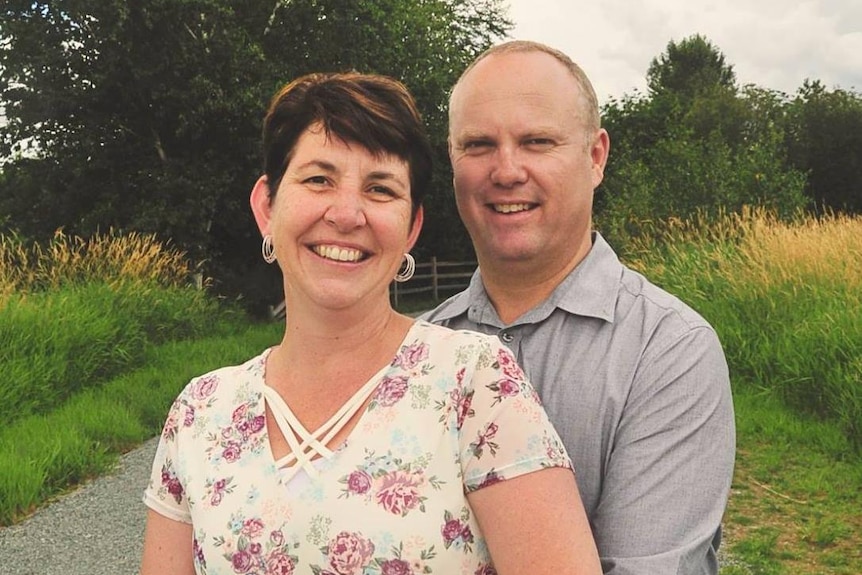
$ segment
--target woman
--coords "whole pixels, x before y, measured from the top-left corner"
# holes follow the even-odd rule
[[[419,234],[423,220],[422,199],[431,179],[431,151],[412,97],[401,84],[384,76],[354,74],[308,75],[288,84],[274,97],[264,123],[265,172],[251,191],[251,206],[263,237],[263,258],[281,266],[288,317],[282,342],[242,365],[223,368],[192,380],[174,403],[164,428],[145,499],[149,509],[141,574],[244,573],[332,575],[434,573],[441,574],[600,573],[598,559],[568,459],[530,385],[508,351],[495,338],[438,327],[398,314],[390,305],[388,288],[392,279],[403,280],[412,273],[412,263],[399,272]]]

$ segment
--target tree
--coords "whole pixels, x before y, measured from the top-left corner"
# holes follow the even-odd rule
[[[840,89],[829,91],[818,81],[805,81],[788,107],[787,144],[790,160],[796,168],[809,174],[806,190],[818,209],[829,209],[854,213],[862,213],[862,94]]]
[[[273,299],[273,275],[255,261],[259,238],[247,205],[248,192],[259,172],[260,123],[269,97],[285,82],[307,71],[352,69],[389,74],[403,80],[414,93],[429,124],[437,155],[435,193],[428,199],[426,231],[420,240],[419,255],[448,255],[439,249],[469,251],[469,243],[454,210],[446,150],[445,112],[448,91],[462,69],[479,52],[511,28],[499,0],[256,0],[239,4],[222,0],[6,0],[0,14],[0,105],[5,106],[8,124],[0,129],[0,157],[10,157],[0,189],[0,211],[20,232],[35,239],[49,237],[58,226],[83,236],[108,227],[156,233],[203,261],[221,291],[253,299]],[[266,293],[255,293],[263,282],[251,280],[261,273],[270,281]]]
[[[613,143],[607,173],[597,198],[597,220],[606,234],[623,243],[627,234],[640,233],[639,222],[690,216],[698,212],[709,214],[738,210],[745,204],[768,206],[787,216],[805,205],[804,174],[789,166],[785,146],[781,97],[749,85],[738,91],[732,69],[718,49],[702,36],[696,35],[678,43],[670,42],[666,52],[653,60],[647,73],[648,93],[630,95],[603,106],[603,120]]]
[[[658,96],[671,93],[686,101],[692,101],[696,96],[720,91],[735,92],[736,77],[732,66],[726,63],[724,56],[706,37],[696,34],[677,43],[673,41],[669,42],[665,52],[652,60],[646,75],[648,89],[651,95]]]

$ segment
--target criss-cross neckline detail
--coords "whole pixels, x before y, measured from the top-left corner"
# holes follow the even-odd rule
[[[313,462],[319,458],[330,460],[335,454],[327,445],[338,434],[366,403],[368,399],[378,386],[386,373],[394,365],[391,361],[377,372],[361,387],[325,422],[312,432],[308,431],[296,416],[280,394],[273,388],[263,382],[263,396],[270,409],[274,420],[289,446],[290,452],[275,460],[276,468],[281,470],[285,481],[290,481],[300,470],[304,470],[310,477],[317,477],[319,473]],[[406,344],[412,332],[419,322],[414,322],[408,329],[396,350],[393,360]]]
[[[382,372],[378,372],[352,396],[325,422],[312,433],[305,428],[278,392],[264,383],[264,397],[268,403],[274,419],[290,448],[290,452],[275,461],[276,467],[284,470],[284,481],[290,481],[300,470],[304,470],[310,477],[315,477],[319,474],[312,461],[318,457],[331,459],[335,453],[326,446],[332,439],[356,414],[379,384]],[[380,371],[388,369],[388,365]]]

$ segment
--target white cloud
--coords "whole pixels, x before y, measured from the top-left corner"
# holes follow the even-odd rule
[[[781,0],[607,0],[603,3],[576,3],[569,0],[510,0],[510,15],[515,24],[512,37],[541,41],[563,50],[582,66],[590,77],[601,100],[645,89],[645,77],[650,61],[664,51],[671,40],[678,41],[695,34],[702,34],[724,54],[726,61],[734,67],[739,82],[794,93],[806,78],[823,82],[828,87],[862,90],[862,3],[858,0],[810,0],[792,3]]]

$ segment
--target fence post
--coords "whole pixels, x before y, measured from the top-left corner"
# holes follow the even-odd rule
[[[438,287],[437,264],[437,260],[436,256],[432,256],[431,261],[432,287],[433,299],[435,302],[439,301],[438,292]]]

